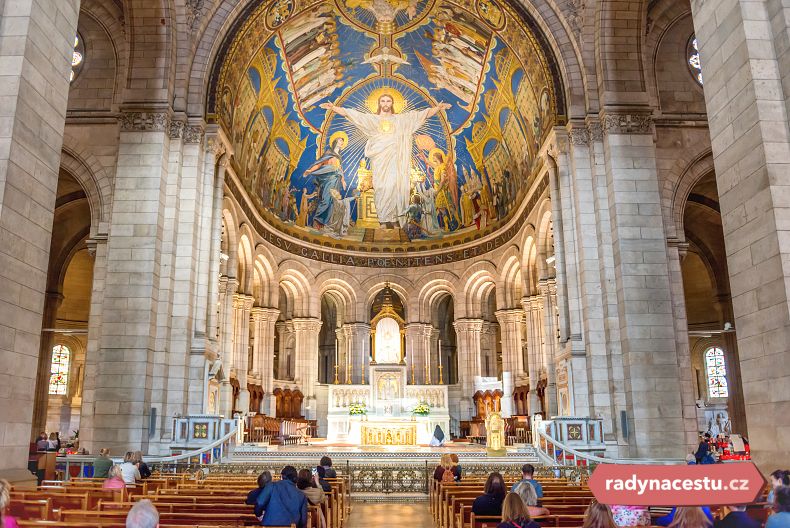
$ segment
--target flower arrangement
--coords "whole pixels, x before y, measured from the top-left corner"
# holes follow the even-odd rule
[[[426,402],[421,402],[413,409],[412,414],[419,416],[428,416],[430,413],[430,407]]]
[[[349,415],[353,416],[366,415],[367,411],[365,403],[352,403],[349,407]]]

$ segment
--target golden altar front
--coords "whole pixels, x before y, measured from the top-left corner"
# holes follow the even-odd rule
[[[367,445],[384,446],[388,445],[399,446],[408,445],[410,446],[417,445],[417,424],[413,422],[379,422],[375,423],[362,423],[361,432],[362,445]]]

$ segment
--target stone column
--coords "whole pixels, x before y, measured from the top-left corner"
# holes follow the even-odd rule
[[[543,300],[540,294],[528,297],[522,298],[522,304],[525,314],[525,318],[527,333],[527,341],[528,361],[527,370],[529,378],[529,389],[528,403],[530,417],[531,416],[542,410],[540,401],[537,395],[537,385],[539,381],[543,354],[543,322],[542,318]]]
[[[790,460],[790,448],[786,433],[790,425],[790,373],[787,368],[787,344],[790,340],[790,258],[790,195],[787,191],[787,174],[790,161],[790,140],[787,133],[790,110],[787,97],[790,68],[787,58],[788,19],[785,1],[749,2],[738,0],[720,0],[716,2],[693,0],[691,4],[696,34],[700,47],[711,140],[719,194],[742,377],[742,387],[752,456],[762,470],[773,470],[777,462]]]
[[[233,338],[233,347],[234,363],[236,375],[240,388],[239,392],[237,410],[241,412],[245,412],[249,411],[249,391],[248,387],[249,353],[250,313],[254,300],[252,296],[241,294],[235,294],[233,297],[233,307],[234,311],[233,318],[234,333]]]
[[[261,381],[264,393],[263,401],[259,412],[269,415],[273,415],[275,410],[275,402],[273,394],[273,364],[274,352],[275,324],[279,315],[279,310],[274,308],[253,307],[251,313],[253,332],[253,369]]]
[[[543,336],[543,351],[544,355],[542,366],[545,370],[547,382],[546,393],[547,417],[558,415],[556,376],[556,355],[559,342],[558,337],[557,289],[556,280],[552,278],[540,282],[539,287],[543,301],[543,323],[544,327]]]
[[[495,314],[499,322],[502,342],[502,379],[503,387],[502,410],[504,416],[511,416],[513,412],[513,401],[514,379],[518,372],[524,371],[522,356],[522,328],[525,318],[524,309],[509,309],[507,310],[499,310]]]
[[[294,350],[291,346],[289,350],[288,342],[293,335],[294,329],[292,321],[288,320],[283,322],[276,322],[275,329],[279,331],[280,337],[278,355],[278,369],[279,379],[284,380],[293,380],[296,358],[294,356]],[[289,353],[291,357],[289,368]]]
[[[218,316],[219,320],[219,356],[222,362],[224,374],[220,389],[220,401],[218,407],[221,414],[227,417],[232,417],[233,403],[232,388],[230,384],[231,373],[235,366],[235,358],[233,352],[234,320],[234,295],[239,283],[237,279],[223,276],[219,280],[219,290],[220,308]]]
[[[367,378],[367,360],[370,356],[370,336],[371,328],[369,323],[348,323],[342,326],[346,336],[346,353],[351,355],[352,374],[351,379],[352,383],[362,383],[363,379]],[[341,379],[345,382],[345,376]]]
[[[209,341],[216,342],[217,336],[221,330],[218,319],[219,288],[220,284],[213,279],[219,275],[220,263],[220,252],[222,227],[223,189],[228,158],[224,155],[219,162],[216,175],[213,182],[213,200],[211,224],[211,243],[208,258],[209,263],[208,268],[207,310],[206,319],[207,337]]]
[[[33,409],[33,420],[31,434],[33,441],[38,433],[46,430],[47,414],[49,398],[49,383],[51,375],[51,368],[52,350],[54,346],[54,332],[48,331],[42,333],[39,355],[35,397]],[[46,292],[42,323],[42,329],[55,329],[57,318],[57,311],[64,298],[60,292]]]
[[[295,381],[304,395],[303,409],[306,419],[316,419],[316,386],[318,382],[318,346],[319,334],[322,322],[319,318],[296,318],[292,320],[295,336],[295,354],[296,360]]]
[[[406,323],[405,332],[405,340],[408,381],[412,385],[412,365],[414,368],[414,384],[421,384],[424,380],[424,372],[425,358],[424,343],[422,337],[424,323],[413,323]]]
[[[481,370],[481,334],[484,321],[480,319],[466,318],[468,319],[457,319],[454,323],[457,338],[459,370],[459,383],[461,390],[462,403],[460,408],[461,420],[470,420],[474,414],[473,398],[475,390],[475,377],[480,376]]]
[[[0,304],[2,311],[0,318],[0,386],[4,387],[0,400],[0,421],[3,425],[0,440],[4,455],[0,464],[0,476],[15,480],[31,479],[26,467],[35,395],[51,236],[69,86],[69,73],[79,9],[79,0],[44,0],[0,3],[0,28],[3,87],[0,108],[2,123],[0,130],[0,241]]]
[[[601,111],[603,134],[603,153],[606,187],[611,200],[608,210],[612,241],[619,339],[622,353],[612,357],[623,368],[626,408],[629,424],[627,441],[630,455],[638,457],[657,456],[683,457],[685,449],[677,355],[674,334],[674,317],[670,296],[671,289],[658,179],[655,158],[652,118],[644,107],[634,105],[629,108],[608,107]],[[655,430],[661,430],[663,435],[656,435]],[[609,94],[614,101],[618,94]]]

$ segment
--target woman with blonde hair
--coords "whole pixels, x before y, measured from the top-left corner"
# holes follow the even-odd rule
[[[593,500],[588,507],[585,513],[585,518],[583,524],[583,528],[617,528],[610,507]]]
[[[150,477],[151,471],[147,465],[143,460],[141,451],[136,451],[133,455],[133,462],[137,465],[141,478],[144,479]]]
[[[549,509],[537,506],[538,499],[536,490],[532,484],[525,480],[521,480],[515,487],[513,491],[514,493],[518,494],[528,509],[530,516],[535,517],[550,515]]]
[[[510,491],[505,497],[502,507],[502,522],[497,525],[497,528],[540,528],[540,525],[531,519],[529,511],[519,495]]]
[[[443,481],[443,475],[447,468],[452,468],[452,460],[450,454],[445,453],[441,456],[439,464],[436,468],[434,472],[433,478],[437,481]]]
[[[18,528],[18,524],[14,518],[6,514],[6,511],[9,506],[11,501],[10,496],[10,485],[8,481],[4,479],[0,479],[0,525],[3,528]]]
[[[669,525],[670,528],[708,528],[712,526],[712,522],[708,518],[703,509],[699,507],[677,507],[673,520]]]

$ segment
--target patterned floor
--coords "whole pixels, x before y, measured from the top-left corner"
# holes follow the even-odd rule
[[[349,520],[348,528],[429,528],[433,526],[428,501],[410,503],[372,503],[354,502]]]

